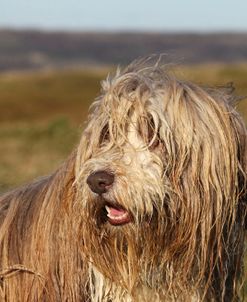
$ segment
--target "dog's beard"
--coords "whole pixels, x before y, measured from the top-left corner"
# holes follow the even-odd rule
[[[129,202],[120,203],[117,198],[100,196],[96,197],[89,193],[86,205],[83,210],[83,215],[84,219],[81,227],[83,242],[83,254],[93,265],[97,270],[114,283],[120,285],[129,292],[141,285],[151,288],[158,288],[165,280],[164,272],[165,272],[164,266],[167,262],[168,255],[165,253],[169,238],[168,232],[169,227],[165,207],[157,209],[156,205],[157,201],[160,197],[156,196],[156,201],[153,196],[147,202],[149,211],[142,207],[137,208],[133,199],[135,197],[130,198]],[[127,213],[129,219],[121,223],[117,224],[113,223],[106,208],[111,206],[117,209],[121,209]],[[150,212],[150,204],[152,204],[152,209]],[[146,200],[141,200],[144,205]],[[131,201],[133,205],[130,207]]]

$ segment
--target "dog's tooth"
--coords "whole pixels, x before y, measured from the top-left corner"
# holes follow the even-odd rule
[[[110,207],[106,205],[105,208],[109,215],[110,211]]]

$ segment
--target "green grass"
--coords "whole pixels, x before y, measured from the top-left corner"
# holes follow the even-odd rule
[[[40,175],[44,175],[51,172],[57,168],[74,146],[79,137],[79,129],[73,128],[67,118],[60,117],[52,120],[44,124],[35,123],[31,124],[27,123],[28,124],[5,124],[0,127],[0,152],[1,156],[0,165],[0,191],[4,191],[12,187],[14,187],[26,182]]]

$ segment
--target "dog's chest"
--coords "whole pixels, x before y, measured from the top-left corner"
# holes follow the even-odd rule
[[[107,279],[95,268],[91,266],[90,270],[91,300],[93,302],[186,302],[200,302],[198,295],[194,294],[187,298],[183,297],[177,298],[179,297],[169,298],[165,297],[165,293],[156,292],[155,290],[148,287],[140,285],[139,287],[134,290],[132,294],[129,293],[124,289],[120,286],[118,286]]]

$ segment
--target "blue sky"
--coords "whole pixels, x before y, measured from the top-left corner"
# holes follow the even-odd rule
[[[82,0],[0,0],[0,27],[31,28],[70,30],[106,30],[115,31],[119,30],[180,31],[247,31],[247,0],[147,0],[125,0],[119,1],[115,0],[90,0],[86,1]]]

